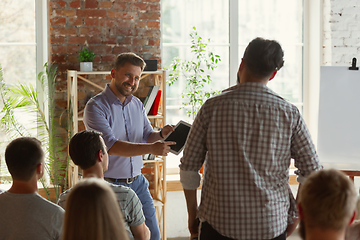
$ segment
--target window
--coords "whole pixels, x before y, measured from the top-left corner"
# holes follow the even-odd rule
[[[0,0],[0,37],[0,64],[3,70],[3,78],[6,83],[13,84],[20,82],[30,83],[36,85],[37,73],[42,71],[42,66],[47,60],[47,40],[46,28],[47,22],[46,12],[47,0]],[[3,152],[10,138],[0,131],[0,145],[1,149],[0,170],[0,176],[8,175]],[[35,122],[35,116],[28,113],[25,114],[19,112],[15,113],[20,116],[21,123],[28,125],[30,127],[36,127]],[[32,132],[36,134],[36,129]]]
[[[250,41],[256,37],[260,37],[277,40],[283,46],[285,63],[275,79],[268,84],[269,87],[286,99],[296,105],[302,112],[303,100],[303,61],[304,41],[303,24],[304,20],[303,9],[303,0],[290,1],[286,0],[206,0],[162,0],[162,61],[163,67],[169,65],[174,57],[179,56],[182,60],[190,57],[190,39],[189,35],[193,26],[197,27],[199,36],[211,39],[210,47],[214,53],[220,55],[222,61],[211,75],[213,80],[211,88],[217,90],[221,90],[236,84],[236,74],[245,48]],[[176,124],[181,118],[191,122],[191,119],[187,118],[184,110],[180,109],[182,100],[181,95],[185,84],[181,81],[167,88],[167,123]],[[180,158],[170,154],[167,168],[177,168]]]

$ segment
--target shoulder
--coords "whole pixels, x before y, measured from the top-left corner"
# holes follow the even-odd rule
[[[71,188],[67,190],[60,194],[58,202],[58,205],[64,209],[65,209],[66,203],[65,205],[69,192],[70,194]]]
[[[49,201],[38,194],[37,194],[33,197],[37,199],[37,201],[41,202],[41,203],[44,207],[45,209],[46,207],[47,211],[55,213],[60,212],[60,213],[64,213],[64,210],[59,206]]]
[[[110,186],[114,192],[118,201],[127,201],[125,202],[134,201],[138,199],[138,198],[136,194],[131,188],[125,186],[119,185],[115,185],[110,183],[109,182]]]

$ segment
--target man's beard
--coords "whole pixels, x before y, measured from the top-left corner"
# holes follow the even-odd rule
[[[135,86],[131,86],[130,84],[132,90],[129,92],[125,90],[126,85],[125,83],[125,87],[123,82],[121,85],[115,83],[115,86],[120,94],[126,97],[131,95],[132,93],[136,91],[136,90]]]

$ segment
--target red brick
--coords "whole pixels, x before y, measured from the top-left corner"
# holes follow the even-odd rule
[[[64,45],[52,45],[51,48],[51,53],[56,54],[66,53],[66,46]]]
[[[89,48],[96,54],[102,54],[111,53],[112,52],[112,48],[111,46],[101,45],[99,46],[90,46]]]
[[[84,20],[85,26],[99,26],[99,19],[97,18],[85,18]]]
[[[146,39],[138,38],[134,38],[133,41],[133,45],[141,46],[148,45],[148,40]]]
[[[85,8],[97,8],[98,6],[98,1],[96,0],[85,0]]]
[[[71,9],[72,8],[80,8],[81,6],[81,1],[79,0],[73,0],[75,1],[71,1],[69,5]]]
[[[81,50],[81,49],[79,45],[67,45],[67,51],[66,53],[72,54],[79,53],[77,52]]]
[[[160,13],[161,7],[159,3],[158,3],[149,3],[147,6],[147,10],[150,11],[159,11]]]
[[[86,27],[81,27],[79,31],[80,31],[80,35],[101,35],[103,34],[102,29],[103,28],[95,27],[90,28]]]
[[[138,29],[130,28],[117,28],[116,33],[118,34],[116,35],[132,36],[137,36],[138,34]]]
[[[105,44],[116,44],[117,42],[117,38],[113,36],[114,37],[109,36],[109,37],[104,36],[106,37],[103,37],[103,39],[102,43]]]
[[[73,44],[84,44],[86,40],[86,37],[73,36],[69,36],[68,39],[68,43]]]
[[[90,44],[101,44],[102,42],[102,40],[100,36],[87,36],[87,43]]]
[[[82,18],[75,17],[73,18],[68,18],[68,22],[69,26],[79,26],[83,25],[83,21]]]
[[[141,20],[137,20],[139,21],[135,21],[133,27],[138,28],[146,28],[147,26],[147,21]]]
[[[52,9],[57,8],[64,8],[65,6],[65,1],[59,0],[61,1],[51,1],[51,7]]]
[[[106,17],[107,15],[107,11],[105,10],[90,10],[86,9],[88,10],[79,9],[78,11],[77,9],[77,16],[80,17]]]
[[[77,28],[72,28],[60,27],[56,27],[58,28],[53,28],[51,32],[52,35],[77,35]]]
[[[120,12],[121,18],[122,19],[133,19],[137,16],[137,12]]]
[[[101,61],[104,62],[114,62],[116,58],[116,55],[112,54],[106,54],[108,55],[104,55],[101,57]]]
[[[66,62],[66,55],[64,54],[59,54],[55,55],[52,55],[52,62],[60,63],[62,62]]]
[[[138,32],[136,36],[138,37],[147,38],[156,38],[154,39],[159,38],[159,40],[161,36],[160,35],[160,30],[150,30],[142,29],[138,29]]]
[[[55,12],[55,16],[66,17],[71,17],[75,16],[75,10],[70,10],[60,9],[58,10],[54,10]]]
[[[113,9],[119,9],[126,10],[127,8],[127,3],[125,2],[115,2],[113,6]]]
[[[62,17],[53,17],[55,18],[51,18],[50,21],[51,25],[54,26],[62,26],[66,25],[66,18]]]
[[[115,19],[121,18],[121,15],[119,11],[109,10],[108,13],[108,18],[117,18]]]
[[[132,38],[127,36],[118,36],[118,43],[122,45],[131,44],[132,42]]]
[[[95,55],[94,61],[93,62],[97,63],[101,61],[101,59],[100,55]]]
[[[147,9],[147,3],[139,2],[141,3],[137,2],[135,3],[129,3],[128,8],[127,10],[132,11],[146,11]]]
[[[116,20],[112,19],[101,18],[100,21],[100,26],[104,27],[104,26],[108,27],[112,27],[116,26]]]
[[[128,19],[121,19],[117,20],[117,26],[123,28],[130,28],[132,24],[133,21]],[[136,22],[138,22],[137,20]]]
[[[117,54],[116,55],[121,53],[133,51],[130,49],[130,46],[117,46],[113,48],[113,54]]]
[[[75,62],[79,62],[77,58],[78,54],[77,53],[75,54],[69,54],[68,57],[68,62],[74,63]]]
[[[153,46],[160,46],[160,39],[149,39],[148,45]]]
[[[113,3],[111,2],[100,2],[99,4],[99,8],[109,9],[112,8]]]
[[[147,23],[147,27],[150,29],[160,29],[160,22],[156,21],[148,21]]]
[[[50,43],[54,44],[55,43],[65,43],[65,37],[63,36],[57,36],[51,35],[50,38]]]
[[[153,21],[160,20],[160,12],[147,12],[141,13],[140,11],[139,15],[139,19],[144,20]]]

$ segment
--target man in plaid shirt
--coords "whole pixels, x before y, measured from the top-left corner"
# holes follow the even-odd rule
[[[206,101],[200,110],[194,122],[187,141],[180,167],[180,176],[187,202],[189,229],[192,237],[197,236],[200,222],[200,239],[280,239],[286,239],[286,230],[288,223],[288,215],[291,209],[296,209],[288,184],[290,159],[294,158],[297,169],[298,179],[303,179],[313,171],[322,169],[308,130],[298,109],[271,90],[266,85],[283,65],[283,52],[281,46],[275,41],[257,38],[250,42],[245,51],[238,73],[238,85],[221,94]],[[196,190],[200,183],[200,176],[198,171],[205,161],[205,168],[200,205],[198,209],[196,198]]]

